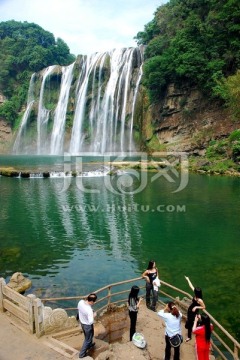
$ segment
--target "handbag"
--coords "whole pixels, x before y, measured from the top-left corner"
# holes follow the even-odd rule
[[[132,340],[133,344],[139,348],[143,348],[142,349],[146,347],[146,341],[143,334],[141,333],[137,333],[137,332],[133,334]]]
[[[183,341],[183,339],[181,335],[179,334],[177,334],[171,337],[169,337],[169,341],[172,347],[179,347]]]
[[[158,287],[162,286],[161,285],[161,284],[160,280],[157,276],[155,280],[153,280],[154,285]]]

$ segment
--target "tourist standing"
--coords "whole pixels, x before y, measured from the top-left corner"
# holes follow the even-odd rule
[[[154,282],[158,277],[158,270],[156,267],[155,261],[154,260],[150,260],[147,269],[143,272],[142,276],[146,281],[146,306],[150,309],[154,311],[156,311],[156,307],[158,299],[158,290],[155,290],[154,287]],[[152,304],[151,301],[151,294],[152,296]]]
[[[174,360],[180,360],[180,345],[182,341],[181,328],[181,324],[182,314],[178,309],[176,305],[172,302],[169,302],[165,307],[164,309],[163,309],[158,312],[158,316],[164,320],[166,328],[165,329],[165,340],[166,344],[165,349],[165,360],[170,360],[171,354],[171,350],[172,346],[170,341],[171,341],[172,336],[179,335],[181,341],[177,347],[174,347]]]
[[[190,287],[194,293],[194,297],[192,298],[192,302],[189,307],[187,311],[187,318],[186,322],[185,327],[188,331],[187,339],[184,341],[186,342],[190,341],[192,336],[192,329],[195,317],[199,312],[200,309],[205,309],[205,305],[202,299],[202,292],[201,288],[197,287],[194,287],[189,278],[189,277],[184,276],[187,281]]]
[[[193,334],[195,334],[195,344],[197,360],[209,360],[210,358],[210,347],[211,343],[210,341],[211,335],[213,328],[212,324],[210,324],[210,319],[208,315],[204,314],[200,315],[196,315],[194,321],[193,327],[192,330]]]
[[[80,351],[79,358],[83,358],[88,355],[87,354],[87,350],[88,350],[94,347],[95,343],[93,343],[94,329],[94,317],[96,316],[96,312],[93,312],[92,305],[96,302],[97,298],[97,294],[91,293],[87,298],[86,300],[80,300],[78,304],[79,322],[80,320],[81,325],[84,335],[84,341],[82,347]]]
[[[136,328],[137,316],[140,303],[142,299],[138,297],[139,290],[140,290],[138,286],[137,287],[136,285],[132,287],[128,298],[128,305],[130,321],[130,341],[132,341],[133,334],[136,332]]]

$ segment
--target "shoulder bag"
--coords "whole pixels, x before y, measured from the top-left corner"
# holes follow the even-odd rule
[[[179,347],[183,341],[183,339],[181,335],[179,334],[177,334],[171,337],[169,337],[169,341],[172,347]]]

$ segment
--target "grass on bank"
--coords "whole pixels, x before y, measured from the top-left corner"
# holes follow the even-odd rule
[[[222,140],[217,140],[211,141],[206,149],[205,155],[201,157],[195,157],[191,156],[189,159],[190,170],[197,171],[202,171],[210,173],[228,174],[240,175],[240,128],[232,132],[228,137]]]

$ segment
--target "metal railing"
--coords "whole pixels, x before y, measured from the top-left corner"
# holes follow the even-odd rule
[[[142,285],[143,281],[142,277],[136,278],[119,282],[110,284],[94,291],[93,292],[97,294],[98,298],[96,305],[99,313],[104,310],[109,308],[109,306],[116,305],[126,304],[127,302],[129,292],[132,285],[138,285],[140,289],[144,289],[146,284]],[[239,360],[240,345],[236,339],[234,339],[232,335],[207,311],[203,310],[210,318],[214,328],[212,335],[212,346],[216,353],[224,360]],[[186,319],[186,315],[189,302],[192,298],[192,295],[166,282],[161,280],[161,285],[159,293],[159,298],[158,302],[165,305],[167,301],[172,300],[177,303],[183,313],[183,318]],[[65,303],[69,301],[79,301],[79,300],[87,297],[87,295],[82,296],[61,297],[55,298],[43,298],[41,299],[43,303],[50,302],[56,303],[59,301],[64,301]],[[76,306],[74,307],[66,307],[65,311],[76,311]],[[184,295],[185,299],[180,300],[180,296]]]

